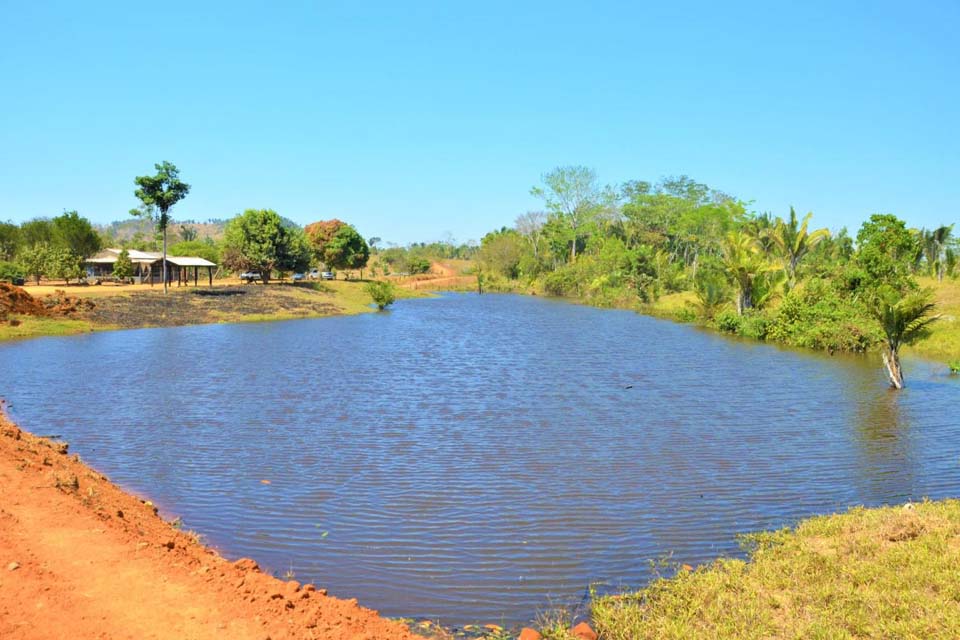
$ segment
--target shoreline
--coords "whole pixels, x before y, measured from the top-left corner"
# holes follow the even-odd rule
[[[198,534],[181,530],[162,519],[153,503],[130,494],[69,452],[68,445],[21,430],[7,415],[0,400],[0,637],[15,639],[61,638],[68,628],[74,637],[233,638],[312,638],[338,640],[351,638],[423,640],[401,622],[387,619],[351,600],[329,597],[322,588],[279,579],[260,571],[255,561],[246,558],[231,562],[201,542]]]

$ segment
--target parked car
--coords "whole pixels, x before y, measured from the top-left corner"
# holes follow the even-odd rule
[[[325,271],[321,273],[321,278],[324,280],[334,280],[335,276],[333,272]]]
[[[243,280],[249,284],[263,279],[259,272],[242,272],[239,277]]]
[[[307,277],[312,280],[320,279],[320,273],[319,269],[312,269],[308,272]]]
[[[296,281],[300,281],[304,280],[306,274],[302,273],[294,273],[292,276],[292,280],[296,282]]]

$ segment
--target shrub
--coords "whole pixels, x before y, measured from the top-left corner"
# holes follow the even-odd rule
[[[753,311],[742,316],[738,333],[740,335],[758,340],[765,340],[768,334],[771,321],[764,313]]]
[[[12,282],[17,279],[24,278],[25,275],[22,269],[17,265],[11,262],[0,261],[0,281],[7,281]]]
[[[388,281],[371,281],[364,287],[380,311],[383,310],[388,306],[395,302],[396,298],[396,289],[393,283]]]
[[[682,307],[676,310],[674,317],[677,322],[686,323],[692,323],[697,321],[697,312],[690,306],[686,307]]]
[[[835,352],[839,351],[864,352],[879,342],[881,335],[880,328],[876,321],[868,315],[861,302],[848,289],[849,282],[842,280],[836,284],[826,280],[812,279],[803,286],[792,290],[783,300],[769,324],[767,339],[795,346]]]
[[[718,330],[729,333],[739,333],[743,319],[734,310],[723,310],[715,315],[714,322]]]
[[[559,268],[545,276],[543,280],[543,288],[547,294],[557,296],[562,296],[575,295],[578,289],[578,280],[576,270],[568,265]]]

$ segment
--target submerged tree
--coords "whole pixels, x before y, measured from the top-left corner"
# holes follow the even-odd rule
[[[902,345],[907,344],[920,337],[926,328],[941,316],[932,313],[935,308],[931,292],[927,290],[910,293],[902,298],[900,291],[888,286],[880,288],[874,295],[869,308],[880,324],[884,334],[884,339],[881,345],[881,354],[886,372],[892,387],[899,390],[903,388],[904,382],[899,356],[899,350]]]
[[[135,182],[138,188],[135,192],[136,197],[144,204],[142,209],[130,211],[132,214],[148,217],[154,220],[158,229],[162,235],[163,258],[162,263],[164,293],[166,293],[168,284],[167,268],[167,228],[170,219],[169,212],[172,207],[189,193],[190,185],[179,180],[179,171],[172,163],[165,161],[154,166],[158,172],[155,176],[140,176],[135,178]]]
[[[381,311],[396,301],[396,287],[391,281],[371,281],[364,287],[373,301]]]

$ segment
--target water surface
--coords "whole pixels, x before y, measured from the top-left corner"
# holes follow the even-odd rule
[[[130,490],[147,495],[231,557],[251,556],[280,576],[287,572],[392,615],[432,618],[450,624],[480,621],[526,622],[551,603],[576,602],[591,582],[605,589],[646,583],[652,559],[695,564],[737,551],[735,534],[790,524],[800,517],[847,508],[958,494],[960,426],[951,413],[960,398],[960,387],[935,365],[907,363],[908,390],[890,393],[877,363],[868,358],[834,358],[736,341],[647,317],[518,296],[445,295],[441,299],[402,301],[389,313],[316,320],[123,331],[0,345],[0,393],[12,402],[14,417],[35,434],[60,434],[84,459]]]

